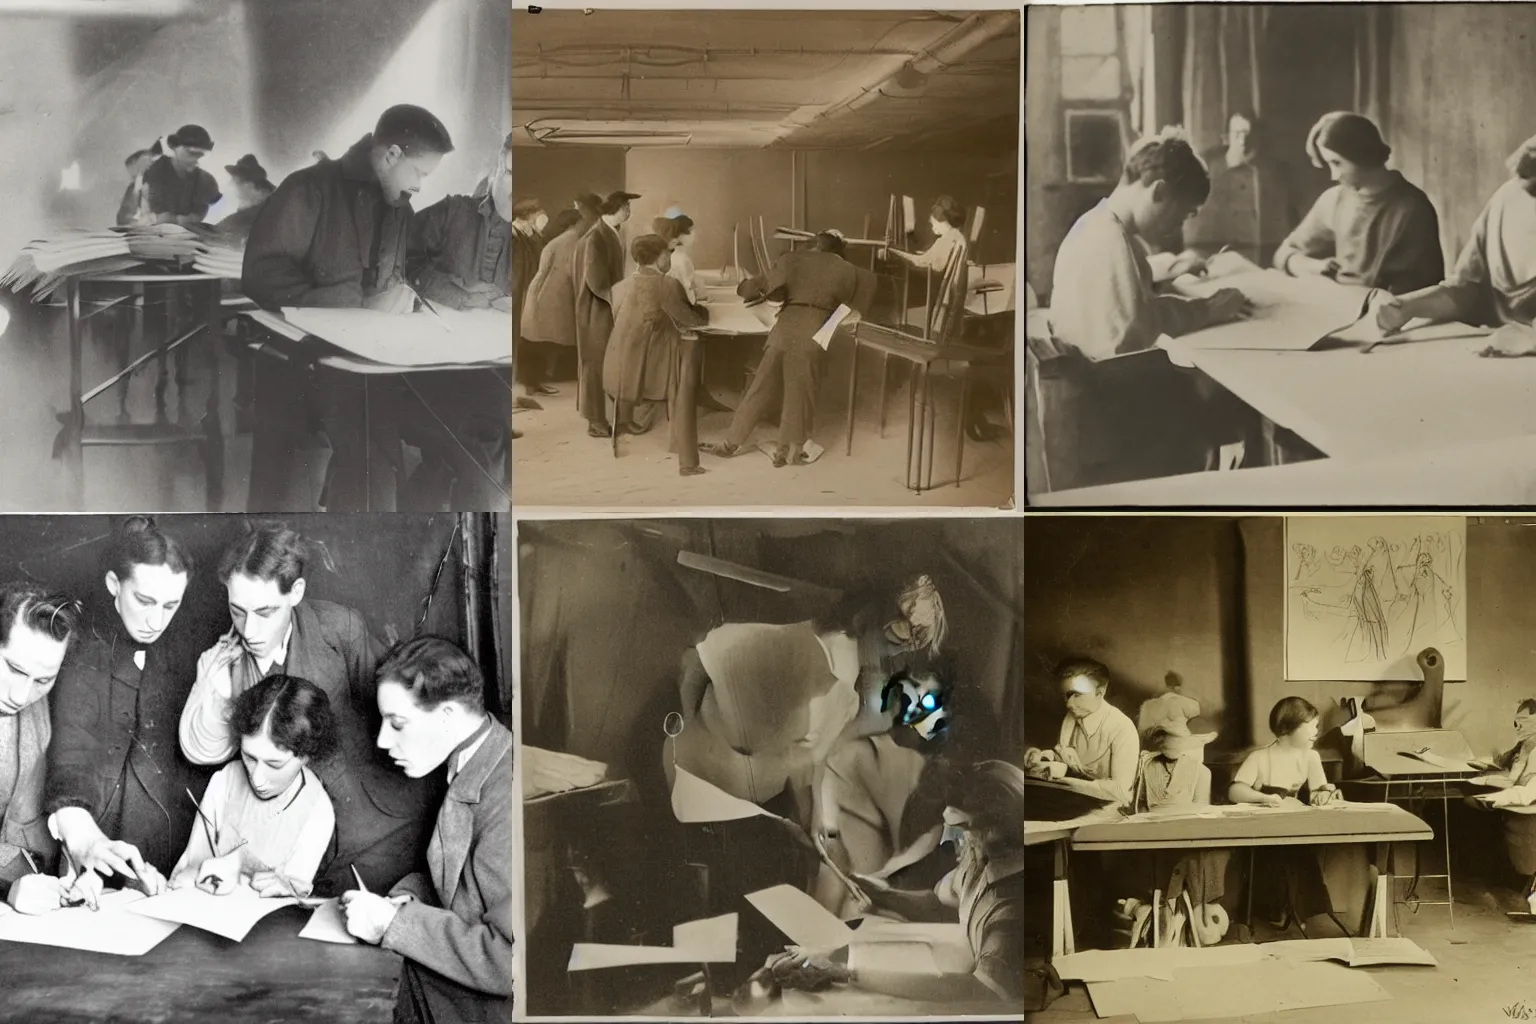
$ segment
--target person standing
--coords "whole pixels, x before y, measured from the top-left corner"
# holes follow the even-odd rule
[[[739,284],[736,292],[750,301],[782,301],[782,307],[769,334],[763,357],[734,415],[725,440],[704,448],[708,453],[729,459],[741,453],[757,424],[776,402],[781,408],[777,444],[771,458],[775,467],[805,462],[803,448],[814,427],[817,392],[827,353],[813,336],[842,304],[862,313],[874,302],[877,279],[872,272],[857,268],[843,258],[845,243],[840,233],[825,230],[817,235],[815,251],[791,251],[781,256],[766,277],[751,277]]]
[[[576,287],[575,314],[578,350],[581,367],[581,394],[582,412],[588,423],[589,437],[610,438],[614,427],[608,422],[603,383],[604,361],[614,322],[613,289],[624,277],[624,249],[618,230],[631,216],[630,202],[639,194],[618,191],[608,194],[600,208],[601,217],[583,237],[575,254],[572,277]]]
[[[225,170],[230,175],[235,196],[239,204],[238,210],[221,220],[216,226],[220,234],[229,241],[241,245],[245,243],[262,203],[275,191],[275,187],[269,179],[266,171],[253,154],[245,154],[234,165],[226,165]]]
[[[260,208],[245,248],[242,282],[245,295],[267,310],[295,306],[366,308],[389,313],[406,313],[414,309],[414,297],[405,285],[405,256],[411,217],[411,200],[454,144],[440,119],[419,106],[399,105],[385,110],[374,128],[337,160],[325,160],[291,173]],[[327,504],[329,511],[392,510],[395,506],[395,478],[402,459],[398,419],[399,393],[374,382],[369,390],[359,376],[324,367],[313,370],[275,358],[258,359],[254,383],[256,413],[248,511],[290,511],[303,506],[289,491],[294,453],[311,446],[317,418],[331,449]]]
[[[582,239],[600,217],[601,199],[586,192],[570,208],[560,211],[546,230],[537,268],[524,299],[519,321],[522,340],[536,344],[545,350],[545,370],[537,379],[542,383],[547,381],[562,349],[568,349],[577,345],[576,306],[576,290],[573,275],[576,253]]]
[[[208,132],[199,125],[185,125],[166,139],[171,151],[157,160],[143,173],[147,208],[155,223],[172,223],[187,226],[203,223],[211,206],[222,197],[218,184],[211,174],[199,167],[200,160],[215,147]]]
[[[129,183],[125,189],[116,218],[116,225],[123,226],[147,221],[147,211],[144,207],[144,175],[148,168],[158,159],[158,155],[147,148],[136,151],[124,160],[124,165],[129,175]]]

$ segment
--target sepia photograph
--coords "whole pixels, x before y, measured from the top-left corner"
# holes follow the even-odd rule
[[[1027,154],[1026,471],[1028,504],[1059,507],[1525,506],[1536,500],[1536,438],[1532,226],[1536,215],[1536,123],[1508,99],[1533,79],[1526,41],[1536,24],[1532,5],[1439,3],[1032,5],[1027,9]]]
[[[0,232],[0,355],[8,370],[0,384],[0,471],[12,482],[0,504],[6,512],[116,512],[137,507],[179,512],[504,512],[509,510],[513,221],[510,184],[509,5],[491,0],[6,0],[0,4],[0,187],[9,199]]]
[[[1020,1018],[1024,994],[1023,519],[983,519],[624,519],[519,521],[517,536],[525,933],[519,999],[531,1017]]]
[[[1018,284],[1021,274],[1020,187],[1021,13],[1017,6],[989,10],[527,8],[512,12],[511,79],[517,355],[513,458],[516,502],[524,506],[637,509],[674,506],[1015,507],[1017,497]]]
[[[1525,946],[1536,911],[1536,696],[1529,682],[1527,584],[1536,568],[1536,519],[1469,515],[1039,515],[1028,517],[1023,668],[1026,773],[1027,1005],[1040,1024],[1098,1019],[1403,1024],[1530,1019],[1533,1003]]]
[[[303,516],[281,523],[229,515],[0,517],[0,975],[5,979],[0,1021],[61,1023],[154,1021],[164,1024],[504,1020],[510,1016],[514,899],[511,704],[511,521],[504,515]]]

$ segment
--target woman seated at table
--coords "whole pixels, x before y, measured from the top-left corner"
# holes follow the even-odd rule
[[[794,947],[771,957],[754,981],[791,988],[819,989],[836,982],[865,991],[927,1002],[999,1004],[999,1010],[1017,1005],[1022,1010],[1024,948],[1023,931],[1023,838],[1025,773],[1016,765],[992,759],[962,769],[951,785],[944,814],[945,840],[957,843],[960,863],[931,890],[909,891],[896,890],[869,876],[855,876],[874,908],[913,921],[959,921],[965,933],[972,971],[923,974],[864,966],[852,969],[838,959],[812,954]]]
[[[244,882],[262,896],[309,896],[317,870],[330,847],[336,819],[330,798],[309,765],[333,755],[337,742],[337,727],[327,694],[313,683],[279,673],[238,694],[230,708],[230,729],[239,736],[240,761],[227,764],[211,778],[200,803],[199,822],[194,824],[186,846],[169,879],[171,889],[192,886],[214,895],[228,895]]]
[[[1472,800],[1481,801],[1490,806],[1525,806],[1536,802],[1536,762],[1532,762],[1532,754],[1536,749],[1536,699],[1526,699],[1517,706],[1514,723],[1518,743],[1493,761],[1498,770],[1467,780],[1474,785],[1488,787],[1497,792],[1476,795]]]
[[[1259,804],[1274,807],[1307,805],[1320,806],[1341,799],[1335,786],[1327,782],[1320,756],[1314,748],[1319,731],[1319,711],[1302,697],[1288,696],[1276,703],[1269,714],[1269,726],[1276,740],[1247,754],[1227,792],[1230,802]],[[1283,848],[1259,849],[1250,886],[1258,879],[1280,873],[1284,879],[1287,902],[1279,909],[1273,922],[1277,928],[1285,928],[1293,913],[1305,932],[1306,923],[1315,917],[1332,915],[1332,903],[1314,850]]]
[[[1398,331],[1411,319],[1424,318],[1434,322],[1460,321],[1491,326],[1506,324],[1531,325],[1536,316],[1536,136],[1523,143],[1505,162],[1512,177],[1494,192],[1476,219],[1471,234],[1448,278],[1440,283],[1381,301],[1376,310],[1377,323],[1386,332]]]
[[[1273,266],[1294,276],[1324,277],[1401,294],[1439,282],[1445,272],[1436,211],[1427,196],[1386,164],[1391,151],[1370,119],[1351,112],[1332,112],[1317,121],[1307,138],[1306,151],[1316,167],[1328,170],[1335,185],[1321,195],[1304,219],[1276,250]]]

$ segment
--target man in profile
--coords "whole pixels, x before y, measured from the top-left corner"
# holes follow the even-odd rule
[[[338,160],[324,160],[290,174],[260,208],[244,252],[243,293],[263,307],[355,307],[390,313],[412,313],[416,299],[405,282],[405,259],[414,197],[454,144],[440,119],[419,106],[397,105],[383,112],[373,132],[365,135]],[[331,511],[394,510],[396,472],[401,462],[397,401],[388,385],[373,384],[367,393],[359,376],[323,367],[311,370],[275,359],[259,359],[255,378],[256,426],[254,430],[250,511],[287,511],[305,506],[288,499],[293,453],[305,447],[316,415],[331,447],[327,507]]]

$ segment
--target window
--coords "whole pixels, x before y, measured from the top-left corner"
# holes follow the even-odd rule
[[[1069,101],[1101,101],[1116,102],[1124,99],[1124,69],[1122,64],[1120,34],[1115,5],[1104,4],[1062,8],[1060,26],[1062,98]]]

